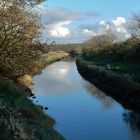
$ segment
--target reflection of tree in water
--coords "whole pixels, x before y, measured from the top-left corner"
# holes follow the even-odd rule
[[[127,111],[123,113],[123,120],[128,124],[134,135],[135,139],[136,140],[140,140],[140,113],[136,113],[131,111]]]
[[[112,107],[114,102],[114,100],[110,97],[108,96],[104,93],[99,90],[93,85],[87,82],[84,82],[84,85],[83,85],[88,92],[94,97],[96,97],[100,102],[101,100],[102,106],[106,109],[108,109]]]

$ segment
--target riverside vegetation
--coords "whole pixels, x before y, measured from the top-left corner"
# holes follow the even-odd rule
[[[0,140],[27,140],[31,139],[36,140],[63,140],[64,138],[53,129],[55,122],[53,119],[45,114],[42,106],[35,105],[28,97],[32,95],[31,91],[28,87],[32,82],[32,76],[36,74],[41,72],[44,67],[48,64],[61,59],[67,57],[67,53],[61,51],[53,52],[49,52],[46,50],[40,48],[40,43],[37,41],[40,34],[40,29],[41,25],[39,21],[40,19],[38,15],[34,11],[34,7],[45,0],[24,0],[20,1],[14,0],[2,0],[0,3],[0,65]]]
[[[63,140],[63,137],[54,130],[53,131],[53,126],[56,122],[51,118],[45,114],[43,112],[43,107],[33,104],[32,101],[27,98],[27,96],[29,93],[26,88],[20,88],[22,87],[16,85],[13,81],[6,78],[1,77],[0,80],[0,133],[0,139],[3,140],[26,140],[31,139],[38,140],[36,139],[43,140]]]
[[[53,129],[55,122],[53,119],[46,115],[43,111],[43,107],[33,104],[31,100],[26,97],[30,96],[29,97],[33,95],[28,87],[32,84],[32,76],[41,72],[44,67],[49,64],[67,57],[68,55],[67,53],[61,52],[51,52],[47,53],[43,53],[38,60],[32,60],[32,63],[27,62],[21,63],[20,61],[20,68],[22,65],[22,69],[18,69],[18,64],[14,64],[14,69],[12,66],[12,71],[2,71],[0,78],[0,133],[0,139],[3,140],[12,140],[16,139],[19,140],[19,139],[23,140],[27,139],[52,140],[63,140],[63,137],[54,130]],[[25,63],[26,67],[23,67]]]
[[[45,0],[24,0],[20,1],[14,0],[2,0],[0,3],[0,70],[0,135],[0,140],[27,140],[31,139],[36,140],[61,140],[65,139],[52,128],[55,123],[55,121],[43,112],[43,107],[36,105],[27,97],[33,95],[28,87],[32,82],[32,76],[41,72],[44,67],[48,64],[66,57],[69,55],[61,51],[56,51],[60,45],[51,45],[50,49],[48,45],[44,47],[38,40],[40,33],[40,29],[41,25],[39,21],[39,16],[34,12],[33,8]],[[140,42],[139,37],[135,31],[136,35],[129,39],[123,42],[119,43],[113,43],[109,36],[99,36],[95,37],[82,45],[78,45],[76,50],[74,44],[70,49],[66,49],[65,45],[59,50],[63,50],[65,49],[72,54],[77,55],[79,52],[79,48],[83,48],[81,58],[88,61],[88,63],[100,66],[105,69],[109,70],[120,75],[125,75],[126,79],[130,79],[135,83],[139,84],[140,80],[140,66],[139,62],[140,54]],[[139,22],[139,18],[135,17]],[[48,52],[51,50],[56,52]],[[56,46],[56,50],[54,49]]]
[[[84,78],[88,80],[95,85],[120,102],[126,107],[128,107],[135,110],[136,111],[140,112],[139,108],[140,106],[140,68],[140,29],[140,16],[136,14],[133,18],[135,22],[135,24],[131,30],[131,38],[128,39],[124,41],[115,41],[115,36],[113,32],[111,31],[107,31],[104,35],[96,36],[92,38],[83,44],[83,49],[81,55],[77,60],[77,63],[78,69],[81,74]]]

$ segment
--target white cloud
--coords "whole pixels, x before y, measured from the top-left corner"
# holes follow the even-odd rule
[[[118,17],[114,20],[112,20],[113,24],[117,27],[119,27],[123,26],[126,22],[126,21],[124,17]]]
[[[99,24],[104,30],[108,30],[110,27],[110,25],[104,21],[100,21]]]
[[[116,31],[119,33],[128,34],[128,32],[126,26],[127,21],[126,20],[124,17],[118,17],[114,20],[112,20],[113,25],[116,27]]]
[[[93,36],[105,34],[106,32],[107,31],[111,29],[111,31],[112,31],[120,37],[117,38],[121,39],[130,37],[130,35],[127,29],[127,22],[125,18],[123,17],[116,17],[116,18],[109,21],[106,21],[102,20],[96,24],[92,23],[91,22],[91,17],[94,17],[98,15],[96,13],[91,11],[91,12],[82,13],[68,10],[63,8],[55,7],[51,7],[38,6],[40,7],[36,7],[36,11],[40,13],[42,21],[44,28],[42,31],[42,41],[50,40],[48,41],[50,42],[55,41],[61,43],[79,43],[91,38]],[[91,23],[86,23],[89,21]]]
[[[60,38],[67,37],[70,33],[70,32],[69,28],[65,27],[65,26],[70,24],[72,21],[64,21],[60,22],[47,25],[46,27],[47,33],[48,33],[50,37]]]
[[[42,31],[41,41],[43,42],[47,41],[46,40],[50,42],[55,41],[61,43],[61,42],[64,43],[68,42],[68,43],[72,42],[73,43],[85,41],[85,40],[90,38],[91,36],[95,35],[95,33],[92,29],[84,28],[80,28],[79,25],[89,18],[91,19],[91,18],[99,15],[93,11],[85,12],[81,12],[73,11],[58,7],[51,7],[39,6],[35,8],[35,11],[39,13],[41,16],[42,24],[44,27],[44,29]]]
[[[110,28],[110,25],[104,21],[103,20],[99,22],[99,33],[97,34],[105,34],[107,30],[111,29]]]
[[[97,34],[93,31],[88,29],[84,29],[83,28],[82,33],[88,37],[91,37],[96,35]]]
[[[102,20],[102,21],[99,22],[99,25],[104,26],[106,25],[106,22]]]

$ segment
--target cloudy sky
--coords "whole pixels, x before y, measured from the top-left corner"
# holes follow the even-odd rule
[[[94,36],[102,34],[107,30],[111,28],[115,32],[126,38],[127,38],[131,35],[130,34],[127,28],[130,18],[131,17],[133,12],[139,12],[140,10],[140,0],[116,0],[118,1],[112,0],[50,0],[40,5],[36,8],[39,13],[40,13],[42,20],[43,25],[42,32],[42,38],[41,36],[42,41],[45,41],[50,42],[54,41],[58,43],[80,43]]]

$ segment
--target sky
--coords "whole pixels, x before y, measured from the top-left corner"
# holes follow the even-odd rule
[[[128,30],[128,26],[132,16],[133,11],[134,12],[140,12],[140,0],[49,0],[44,3],[40,5],[36,8],[40,14],[42,18],[42,24],[44,28],[42,30],[42,34],[41,38],[42,42],[46,41],[52,43],[50,42],[55,41],[57,43],[81,43],[89,39],[94,36],[104,34],[105,31],[109,29],[113,29],[113,31],[120,34],[122,39],[122,35],[125,39],[126,38],[130,37],[130,34]]]

